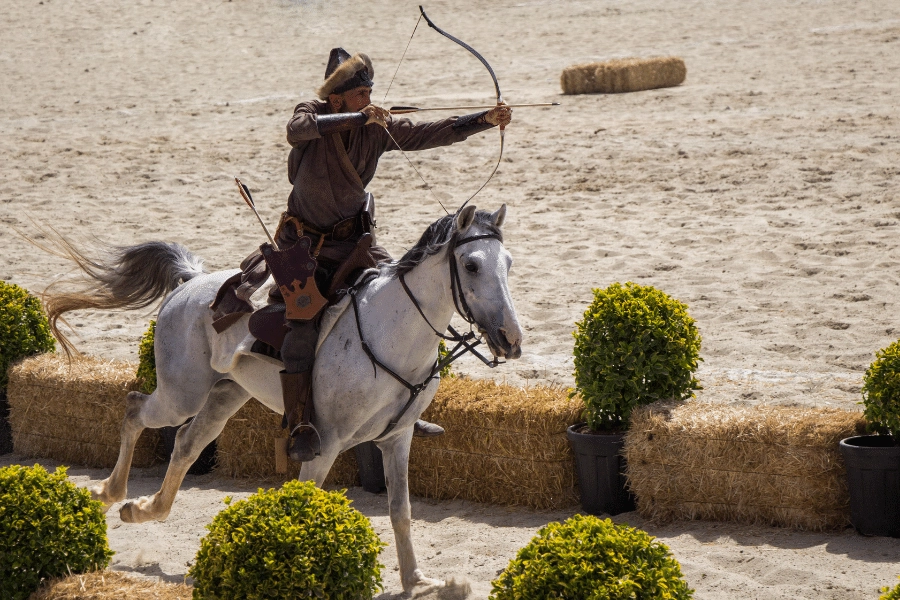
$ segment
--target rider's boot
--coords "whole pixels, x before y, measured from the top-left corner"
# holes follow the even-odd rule
[[[439,425],[419,419],[416,422],[414,426],[414,437],[434,437],[439,436],[445,433],[445,430]]]
[[[299,373],[290,373],[280,371],[285,412],[283,425],[289,428],[290,438],[288,449],[288,457],[297,462],[307,462],[320,455],[321,443],[319,435],[311,422],[312,410],[312,369]]]

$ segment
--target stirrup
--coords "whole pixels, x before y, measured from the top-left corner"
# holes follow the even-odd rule
[[[308,462],[321,455],[321,441],[319,433],[312,423],[300,423],[290,432],[288,450],[288,454],[291,459],[297,462]]]

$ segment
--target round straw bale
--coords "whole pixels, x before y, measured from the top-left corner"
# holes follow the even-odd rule
[[[575,65],[563,69],[561,77],[561,84],[564,94],[607,93],[623,93],[677,86],[686,79],[686,67],[684,61],[677,57],[654,57],[650,58],[631,58]]]

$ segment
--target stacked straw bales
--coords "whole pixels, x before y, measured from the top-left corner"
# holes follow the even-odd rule
[[[561,84],[564,94],[609,93],[633,92],[680,85],[686,78],[686,67],[684,61],[676,57],[656,57],[644,59],[634,58],[613,60],[609,61],[574,65],[563,70],[561,77]]]
[[[774,525],[811,530],[825,530],[849,525],[849,500],[845,471],[838,447],[841,439],[859,434],[865,429],[861,413],[834,409],[773,406],[740,407],[691,402],[679,405],[659,403],[634,411],[625,442],[625,455],[628,465],[628,479],[641,515],[659,522],[681,519],[703,519]]]
[[[276,472],[275,441],[287,437],[287,430],[281,428],[282,417],[254,399],[250,399],[229,421],[217,441],[217,473],[229,477],[241,479],[252,479],[280,483],[299,477],[300,464],[289,460],[286,473]],[[347,451],[338,456],[325,482],[325,486],[360,486],[356,459],[353,451]]]
[[[23,360],[9,370],[8,398],[14,451],[32,457],[47,457],[64,463],[111,469],[115,464],[119,453],[121,425],[124,417],[126,394],[139,388],[135,364],[105,360],[83,356],[75,357],[70,364],[65,357],[50,353]],[[154,430],[145,430],[135,448],[133,466],[148,467],[160,461],[158,454],[159,434]]]
[[[579,420],[583,407],[579,399],[570,399],[565,389],[541,387],[523,389],[485,381],[454,378],[443,380],[433,402],[423,415],[424,419],[438,423],[445,427],[447,433],[437,438],[414,438],[409,465],[409,485],[411,494],[438,499],[458,498],[487,503],[525,506],[537,509],[556,509],[578,504],[578,497],[575,485],[574,459],[565,434],[567,426]]]

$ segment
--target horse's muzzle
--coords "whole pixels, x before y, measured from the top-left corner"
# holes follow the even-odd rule
[[[521,331],[516,328],[515,331],[511,332],[504,328],[498,328],[492,331],[482,331],[486,336],[488,346],[492,353],[498,358],[517,359],[521,357]]]

